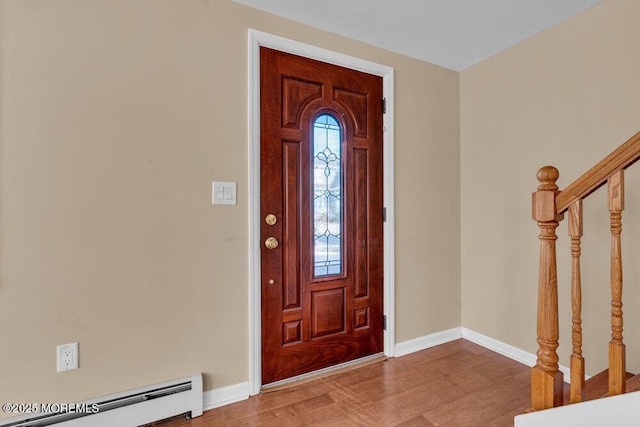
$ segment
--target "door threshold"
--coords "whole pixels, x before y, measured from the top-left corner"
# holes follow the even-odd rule
[[[368,356],[347,362],[325,368],[308,373],[270,383],[262,386],[260,391],[264,393],[272,392],[281,390],[340,373],[346,372],[369,365],[387,360],[388,357],[382,353],[378,353],[373,355]]]

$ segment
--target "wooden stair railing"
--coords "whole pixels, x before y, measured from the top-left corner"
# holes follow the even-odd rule
[[[583,227],[582,200],[606,183],[608,184],[608,207],[610,214],[611,246],[611,340],[609,344],[608,395],[625,394],[627,375],[623,337],[621,232],[622,228],[622,212],[624,208],[624,170],[640,159],[640,131],[561,192],[556,183],[559,176],[558,170],[551,166],[542,167],[537,174],[539,186],[532,196],[532,216],[540,228],[540,259],[538,289],[537,334],[538,347],[536,364],[531,370],[531,410],[540,410],[563,405],[563,374],[559,370],[557,349],[559,344],[557,275],[556,258],[556,229],[568,211],[568,228],[571,241],[572,268],[571,279],[572,333],[572,353],[570,359],[571,379],[569,402],[574,403],[585,400],[585,363],[582,353],[582,300],[580,262]]]

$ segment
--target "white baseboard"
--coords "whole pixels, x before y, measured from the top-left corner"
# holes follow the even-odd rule
[[[487,336],[466,328],[462,326],[462,337],[467,340],[505,356],[528,366],[531,367],[535,365],[537,359],[536,355]]]
[[[438,332],[414,339],[395,344],[395,357],[399,357],[462,338],[526,365],[532,367],[536,362],[536,355],[464,327],[458,327]],[[208,410],[244,400],[249,398],[250,387],[248,381],[237,384],[203,392],[203,409]],[[570,380],[570,372],[568,367],[560,365],[559,370],[563,372],[565,381]]]
[[[474,343],[526,365],[532,367],[536,364],[537,359],[536,355],[487,336],[463,327],[461,329],[463,338]],[[559,364],[559,369],[563,374],[565,382],[570,383],[570,368]],[[587,375],[585,379],[589,379],[591,377]]]
[[[537,358],[535,354],[526,351],[469,329],[464,327],[458,327],[395,344],[395,355],[398,357],[422,350],[461,338],[465,339],[495,352],[526,365],[531,367],[535,365]],[[559,370],[563,373],[565,382],[570,382],[570,368],[559,364]],[[586,375],[586,379],[591,378]]]
[[[250,390],[249,381],[237,384],[228,386],[207,391],[203,393],[203,410],[209,410],[233,403],[248,399]]]
[[[439,345],[451,341],[462,338],[461,327],[455,328],[431,334],[418,338],[395,344],[395,356],[398,357]]]

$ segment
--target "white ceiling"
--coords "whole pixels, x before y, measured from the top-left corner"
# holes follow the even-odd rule
[[[373,45],[406,55],[457,71],[462,71],[544,30],[601,2],[603,0],[233,0],[233,1]]]

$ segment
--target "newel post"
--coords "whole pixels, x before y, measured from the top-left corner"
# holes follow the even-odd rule
[[[537,364],[532,368],[531,381],[531,406],[535,411],[563,405],[563,375],[558,368],[558,356],[556,350],[559,344],[557,277],[556,256],[556,229],[563,215],[557,215],[556,202],[556,197],[558,193],[556,182],[559,176],[558,170],[551,166],[545,166],[538,171],[537,178],[540,184],[537,191],[532,194],[532,215],[540,229],[540,261],[538,291],[537,330],[537,340],[539,347],[537,354]]]

